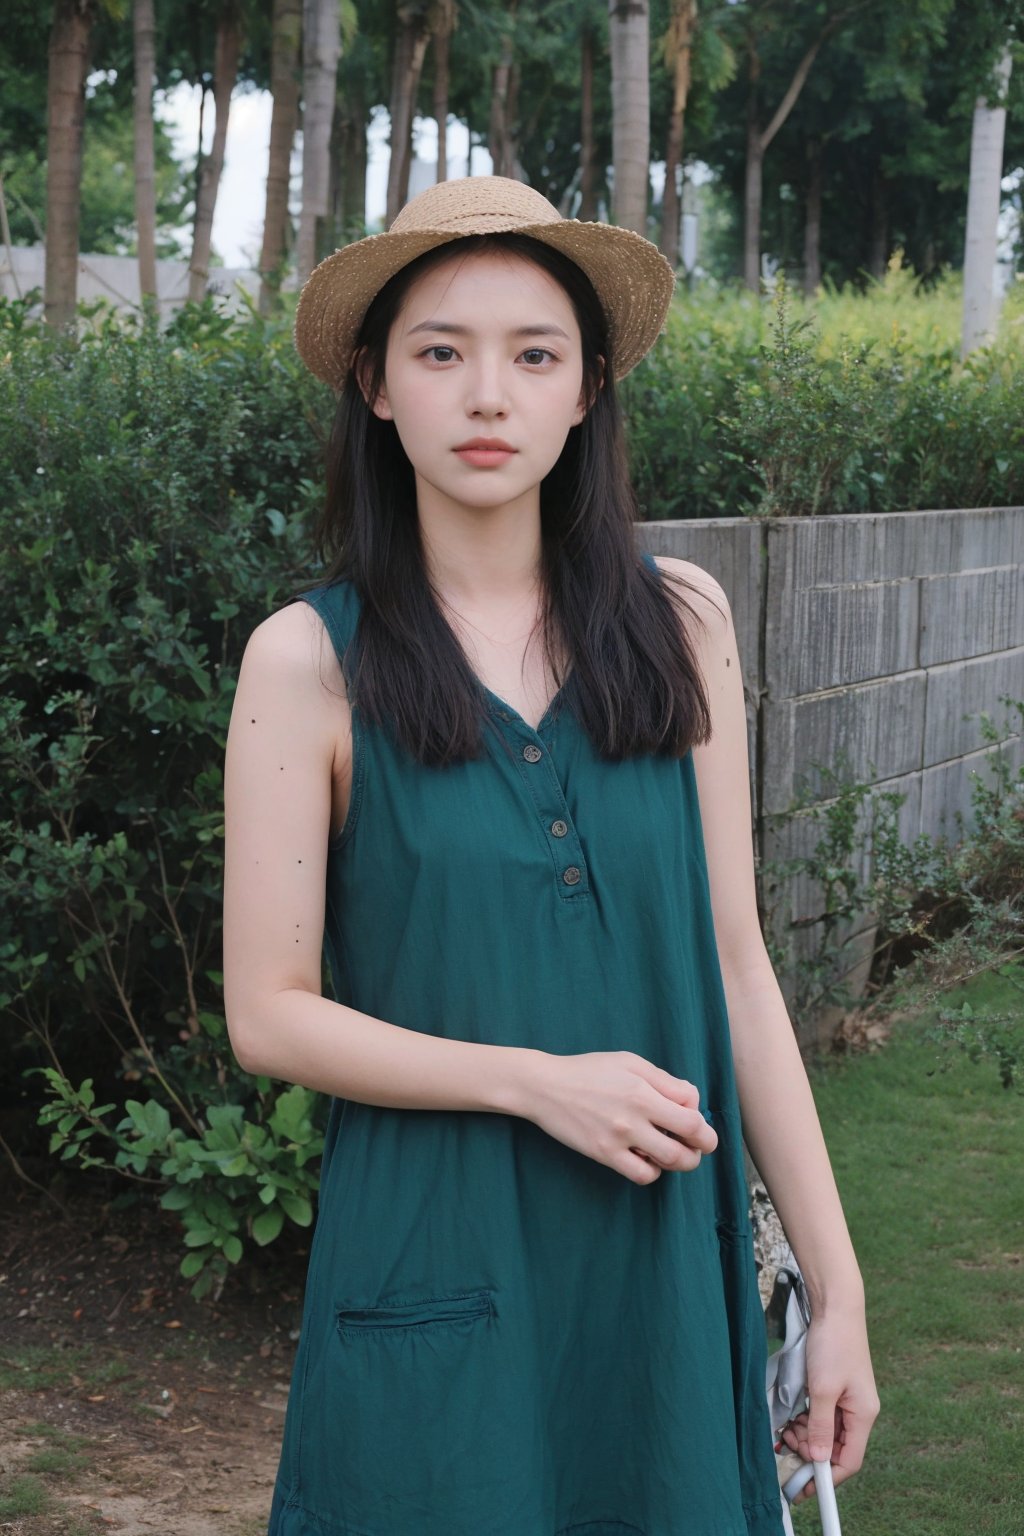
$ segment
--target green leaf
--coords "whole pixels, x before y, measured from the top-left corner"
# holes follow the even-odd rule
[[[184,1210],[193,1204],[195,1197],[194,1191],[178,1184],[164,1192],[160,1200],[160,1204],[163,1209],[179,1211]]]
[[[261,1246],[265,1246],[275,1240],[282,1230],[284,1219],[283,1213],[279,1207],[275,1206],[253,1218],[252,1229],[254,1240]]]
[[[184,1242],[187,1247],[192,1248],[208,1245],[217,1240],[217,1231],[208,1225],[199,1225],[188,1230],[184,1237]]]
[[[180,1266],[180,1273],[185,1278],[190,1278],[198,1274],[203,1268],[209,1255],[198,1252],[190,1252],[183,1257]]]
[[[290,1218],[297,1224],[304,1227],[311,1224],[313,1215],[311,1202],[306,1196],[280,1191],[278,1195],[279,1204]]]
[[[243,1244],[236,1235],[228,1235],[222,1242],[221,1246],[225,1255],[232,1264],[236,1264],[241,1260],[243,1253]]]

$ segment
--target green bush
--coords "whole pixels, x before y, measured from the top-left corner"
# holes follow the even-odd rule
[[[979,974],[1019,960],[1024,952],[1024,765],[1014,770],[1004,746],[1024,729],[1024,701],[1004,694],[999,700],[1010,712],[999,728],[985,711],[979,715],[979,736],[991,747],[984,774],[971,770],[971,826],[961,812],[955,814],[956,838],[921,834],[908,844],[899,835],[899,811],[907,795],[848,778],[845,765],[812,764],[818,783],[804,782],[789,809],[768,818],[776,826],[805,810],[822,832],[810,854],[764,864],[761,873],[765,888],[783,890],[785,880],[799,873],[810,877],[819,896],[818,911],[796,924],[821,923],[821,936],[812,954],[792,964],[794,991],[790,1011],[796,1026],[812,1022],[822,1006],[869,1007],[877,1014],[924,1010],[950,989]],[[1013,1086],[1024,1063],[1024,1014],[981,1014],[940,1008],[933,1038],[961,1047],[974,1059],[995,1058],[1004,1086]],[[864,999],[852,993],[848,977],[861,963],[858,934],[865,920],[877,923],[868,994]],[[790,965],[786,933],[777,934],[772,911],[768,915],[769,953],[778,970]],[[857,875],[861,843],[869,850],[867,878]]]
[[[0,572],[0,800],[0,999],[4,1082],[42,1065],[61,1112],[53,1145],[68,1146],[71,1124],[96,1080],[105,1100],[135,1091],[143,1118],[122,1126],[118,1151],[138,1133],[134,1167],[178,1188],[197,1184],[226,1203],[208,1212],[215,1239],[193,1251],[212,1264],[206,1284],[239,1252],[230,1219],[245,1186],[244,1230],[268,1232],[267,1213],[306,1211],[289,1178],[304,1188],[309,1145],[274,1128],[284,1096],[239,1071],[228,1044],[221,1000],[222,760],[238,665],[247,635],[309,573],[310,513],[319,496],[318,446],[325,428],[323,391],[307,382],[285,322],[230,321],[212,303],[186,310],[163,335],[150,320],[123,320],[97,305],[79,342],[57,339],[26,320],[24,304],[0,306],[0,529],[5,556]],[[213,1135],[245,1136],[281,1173],[282,1198],[268,1207],[266,1188],[225,1165]],[[199,1192],[183,1212],[189,1232],[198,1231]]]
[[[951,276],[931,294],[914,294],[913,276],[896,264],[867,297],[828,295],[806,302],[780,279],[771,303],[733,292],[681,294],[674,301],[663,340],[623,383],[634,473],[644,518],[791,516],[1017,504],[1024,500],[1024,369],[1021,365],[1024,293],[1007,297],[998,341],[961,362],[950,320],[959,301],[959,280]]]

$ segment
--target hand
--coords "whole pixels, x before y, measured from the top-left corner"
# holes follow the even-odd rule
[[[540,1066],[532,1085],[524,1115],[553,1137],[642,1185],[653,1183],[665,1170],[691,1171],[698,1166],[702,1155],[716,1150],[719,1138],[700,1112],[698,1090],[692,1084],[671,1074],[631,1051],[606,1051],[561,1056],[542,1052]]]
[[[782,1442],[805,1460],[831,1461],[835,1486],[861,1468],[868,1437],[880,1408],[870,1359],[863,1309],[853,1309],[812,1318],[807,1337],[807,1368],[810,1411],[798,1414],[782,1432]],[[816,1494],[813,1477],[793,1501],[794,1505]]]

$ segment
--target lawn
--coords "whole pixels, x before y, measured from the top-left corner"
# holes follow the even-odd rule
[[[823,1064],[811,1070],[814,1092],[866,1283],[871,1341],[882,1407],[863,1471],[839,1491],[845,1536],[1022,1536],[1024,1524],[1024,1096],[1002,1087],[992,1061],[972,1062],[956,1048],[939,1047],[926,1038],[928,1018],[896,1026],[892,1040],[875,1054]],[[948,1004],[1016,1010],[1024,1039],[1024,997],[1010,982],[991,976],[944,998]],[[813,1505],[795,1511],[799,1536],[819,1529]]]

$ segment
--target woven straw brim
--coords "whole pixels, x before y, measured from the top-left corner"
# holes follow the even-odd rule
[[[333,253],[315,268],[301,291],[295,319],[295,343],[301,357],[314,374],[339,393],[348,374],[358,331],[369,305],[387,281],[402,268],[427,251],[468,234],[513,232],[531,237],[562,252],[587,273],[607,318],[616,381],[630,372],[653,345],[664,326],[676,278],[669,263],[653,244],[631,230],[593,222],[565,220],[534,225],[488,218],[486,231],[478,228],[461,232],[427,230],[391,231],[366,238]]]

